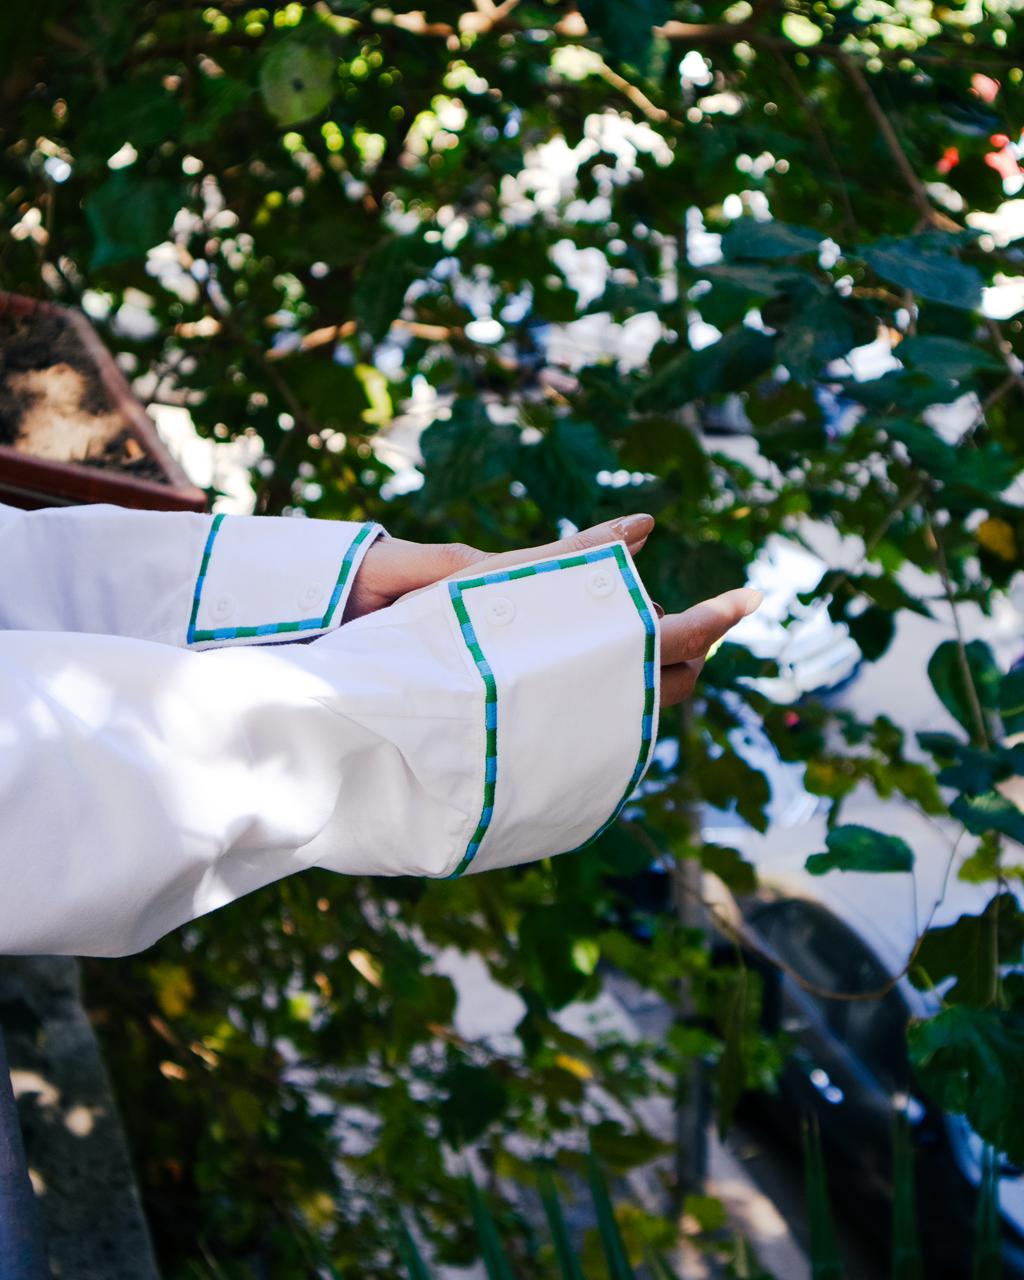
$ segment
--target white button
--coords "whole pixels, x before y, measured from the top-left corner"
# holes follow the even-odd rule
[[[221,595],[214,600],[211,609],[211,615],[214,620],[223,622],[230,618],[234,612],[235,604],[233,598],[228,595]]]
[[[298,599],[298,604],[301,609],[312,609],[316,606],[322,604],[324,594],[322,589],[319,585],[311,584],[304,588],[299,594]]]
[[[592,595],[599,597],[605,597],[610,595],[614,592],[616,585],[616,575],[610,570],[603,568],[596,568],[590,574],[587,581],[587,588]]]
[[[506,597],[499,596],[490,601],[487,608],[487,618],[492,625],[501,626],[509,624],[515,616],[515,606],[511,600]]]

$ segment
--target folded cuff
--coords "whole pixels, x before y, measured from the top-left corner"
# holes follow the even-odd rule
[[[483,722],[480,740],[480,818],[451,875],[491,869],[580,848],[594,840],[615,819],[647,770],[657,733],[659,637],[654,610],[623,542],[448,583],[452,623],[483,688]]]
[[[185,644],[195,649],[292,641],[322,635],[338,626],[363,556],[383,529],[377,524],[281,517],[217,516],[211,521],[196,578]]]

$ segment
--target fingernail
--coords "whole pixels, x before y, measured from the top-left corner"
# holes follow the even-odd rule
[[[619,519],[613,522],[612,528],[618,537],[626,541],[632,541],[650,534],[654,526],[654,518],[648,514],[634,514]]]
[[[758,608],[764,599],[763,593],[757,589],[749,588],[744,588],[744,610],[743,617],[748,616]]]
[[[652,604],[658,618],[663,618],[665,615],[665,609],[657,602],[652,600]]]

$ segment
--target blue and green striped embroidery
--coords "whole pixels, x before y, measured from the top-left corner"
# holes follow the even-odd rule
[[[377,527],[373,522],[364,523],[344,555],[330,600],[322,617],[244,627],[227,627],[210,630],[197,630],[196,625],[204,583],[214,543],[224,518],[222,513],[213,518],[205,546],[195,589],[186,642],[190,644],[201,642],[258,637],[323,629],[328,626],[351,574],[358,550]]]
[[[645,626],[644,671],[644,699],[640,749],[629,783],[611,815],[592,836],[576,848],[582,849],[598,838],[616,819],[645,772],[653,746],[656,686],[655,673],[656,623],[621,545],[615,545],[577,555],[449,583],[449,593],[464,639],[484,683],[486,736],[483,804],[479,821],[460,862],[449,878],[461,876],[476,856],[493,816],[498,768],[497,755],[497,688],[493,673],[480,645],[462,597],[465,592],[472,589],[614,558],[633,602]]]

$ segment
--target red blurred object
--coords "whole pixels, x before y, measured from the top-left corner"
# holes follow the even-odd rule
[[[958,148],[954,146],[947,147],[942,157],[937,163],[936,167],[938,172],[942,174],[949,173],[959,162],[959,153]]]
[[[1003,139],[1001,149],[989,153],[984,157],[985,163],[994,169],[1004,181],[1010,178],[1019,176],[1022,172],[1014,150],[1005,135],[998,135],[992,138],[992,142],[997,145],[997,137]]]
[[[975,73],[971,79],[971,85],[973,92],[985,102],[991,104],[995,99],[1001,86],[999,81],[980,73]]]
[[[205,493],[193,485],[158,435],[155,426],[91,324],[83,313],[19,295],[0,292],[0,315],[11,314],[22,317],[37,315],[59,318],[72,328],[94,369],[125,432],[155,466],[161,479],[138,478],[123,470],[41,458],[13,445],[0,444],[0,501],[25,508],[102,502],[142,509],[204,511],[208,505]]]

